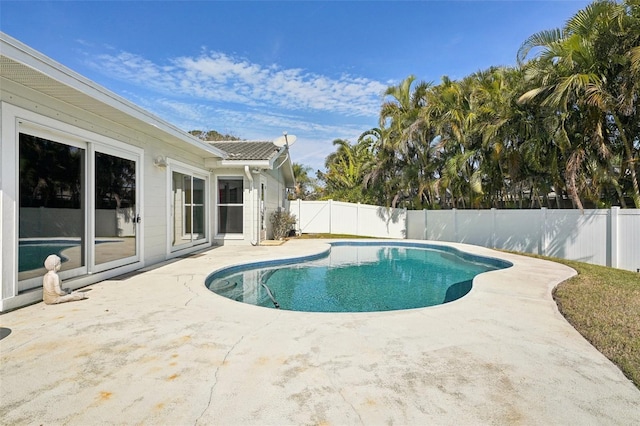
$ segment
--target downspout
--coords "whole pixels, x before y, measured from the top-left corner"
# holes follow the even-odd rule
[[[256,247],[259,243],[258,238],[254,239],[255,217],[255,209],[251,207],[251,225],[252,229],[251,234],[251,244]],[[251,174],[249,166],[244,165],[244,171],[249,181],[250,185],[251,195],[252,202],[255,202],[253,195],[254,195],[254,184],[253,186],[254,180]]]
[[[286,147],[285,156],[281,163],[273,170],[277,170],[284,165],[284,164],[288,159],[289,158],[288,145]],[[285,205],[284,199],[286,199],[286,195],[280,191],[280,181],[278,178],[278,193],[283,197],[281,203],[280,203],[284,209]],[[285,185],[285,192],[286,190],[286,183]]]

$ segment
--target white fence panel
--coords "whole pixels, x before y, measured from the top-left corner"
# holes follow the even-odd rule
[[[493,210],[457,210],[455,218],[455,229],[457,236],[456,241],[464,243],[488,247],[492,247],[493,231],[495,227]]]
[[[457,237],[456,234],[456,228],[455,211],[448,211],[430,210],[426,212],[426,235],[425,239],[429,240],[442,241],[455,242]]]
[[[290,212],[296,215],[297,229],[302,233],[321,233],[346,234],[384,238],[406,238],[406,209],[391,209],[384,207],[331,201],[303,201],[299,200],[290,204]]]
[[[419,225],[407,224],[411,238],[458,242],[544,255],[636,271],[640,266],[640,210],[634,209],[622,210],[615,207],[609,210],[550,210],[546,209],[534,210],[484,210],[480,211],[468,210],[424,211],[426,219],[426,227],[421,238],[419,227],[422,222],[414,211],[408,216],[412,221],[415,217]]]
[[[357,235],[369,236],[381,238],[406,238],[406,219],[407,211],[403,209],[395,209],[369,205],[359,204],[359,231]]]
[[[608,242],[608,222],[609,210],[585,210],[583,214],[578,210],[546,210],[545,236],[546,246],[544,255],[579,261],[600,265],[607,265],[610,260],[610,246]]]
[[[297,225],[297,229],[304,233],[321,233],[330,232],[331,226],[330,204],[326,202],[316,201],[309,201],[301,203],[290,203],[290,212],[296,215]]]
[[[405,238],[468,243],[488,247],[545,255],[635,271],[640,269],[640,209],[621,209],[617,207],[606,210],[550,210],[545,208],[537,210],[434,210],[410,211],[366,205],[328,201],[300,201],[291,203],[291,212],[297,215],[299,230],[304,233],[320,233],[349,234],[385,238]]]
[[[621,209],[617,211],[617,218],[614,209],[613,220],[617,219],[617,243],[615,246],[617,263],[612,266],[633,271],[640,272],[640,209],[628,210],[630,209]]]
[[[543,220],[544,210],[493,210],[495,215],[494,224],[495,222],[493,243],[491,247],[536,254],[542,254],[544,250],[542,246]]]
[[[426,239],[426,223],[427,211],[417,210],[411,210],[407,211],[406,224],[407,224],[406,237],[408,239]]]
[[[358,205],[353,203],[337,202],[333,201],[331,204],[331,233],[336,234],[345,234],[358,235]]]

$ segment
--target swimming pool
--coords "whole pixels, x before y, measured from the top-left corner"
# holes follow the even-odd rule
[[[450,302],[464,296],[471,290],[473,278],[480,273],[510,267],[510,263],[502,260],[472,255],[447,246],[402,242],[338,242],[331,244],[331,249],[318,255],[299,259],[264,262],[226,268],[210,275],[205,282],[207,287],[215,293],[233,300],[265,307],[308,312],[371,312],[409,309],[437,305]]]

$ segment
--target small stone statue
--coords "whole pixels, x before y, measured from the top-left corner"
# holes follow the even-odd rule
[[[61,267],[61,260],[59,256],[52,254],[45,259],[44,266],[48,271],[43,278],[43,300],[45,304],[57,304],[72,301],[81,300],[86,298],[85,294],[81,292],[74,292],[68,293],[60,287],[60,279],[57,272]]]

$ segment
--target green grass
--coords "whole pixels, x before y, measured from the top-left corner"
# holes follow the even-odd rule
[[[640,389],[640,273],[562,259],[518,253],[524,255],[546,259],[569,266],[577,271],[578,275],[558,285],[552,293],[560,311],[573,327],[597,349],[610,360]]]
[[[302,234],[299,236],[292,238],[301,239],[371,239],[376,237],[370,237],[360,236],[345,234],[339,234],[319,233],[314,234]]]
[[[570,261],[554,259],[554,261],[568,265],[577,271],[578,275],[562,283],[554,290],[553,295],[560,311],[575,328],[595,347],[622,370],[622,372],[640,389],[640,273]]]

